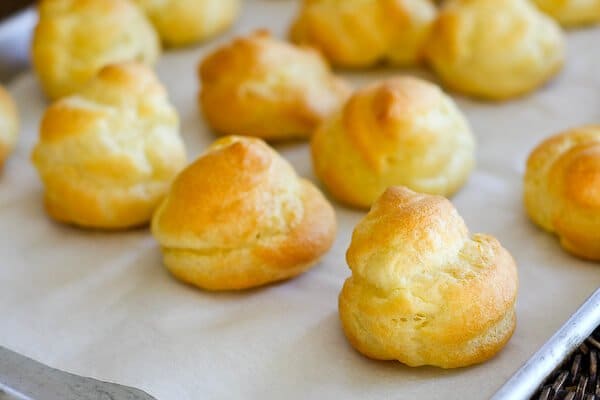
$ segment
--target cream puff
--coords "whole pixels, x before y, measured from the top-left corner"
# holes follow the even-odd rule
[[[444,84],[449,88],[458,92],[485,99],[502,100],[525,94],[543,85],[561,70],[565,55],[565,42],[564,35],[557,23],[537,9],[529,0],[451,0],[445,3],[435,24],[426,48],[427,59]]]
[[[571,253],[586,259],[600,261],[600,125],[595,126],[587,126],[567,131],[545,140],[534,149],[528,159],[524,182],[524,201],[527,212],[532,220],[542,228],[557,235],[562,246]]]
[[[355,92],[342,109],[325,122],[316,130],[311,143],[312,157],[315,173],[338,200],[353,206],[367,208],[390,186],[402,185],[418,191],[447,196],[452,194],[464,184],[474,165],[475,142],[467,121],[450,97],[445,94],[435,85],[419,79],[410,77],[399,77],[378,82]]]
[[[413,367],[429,365],[445,368],[462,367],[486,361],[500,351],[511,337],[516,325],[515,306],[518,283],[517,270],[513,258],[494,237],[482,234],[470,234],[463,220],[450,202],[442,197],[416,193],[402,187],[390,187],[376,202],[369,213],[355,228],[346,258],[353,275],[346,280],[339,297],[339,313],[344,331],[352,346],[368,357],[380,360],[396,360]]]
[[[41,123],[39,140],[34,149],[32,158],[45,187],[45,204],[48,215],[59,221],[90,228],[119,229],[146,224],[150,219],[155,208],[165,195],[174,177],[185,166],[186,158],[183,142],[179,134],[179,125],[177,113],[169,101],[165,90],[151,70],[141,64],[127,63],[105,67],[79,93],[59,100],[47,109]]]
[[[34,33],[31,52],[33,65],[42,86],[48,97],[54,99],[74,93],[80,89],[106,65],[127,61],[136,61],[152,65],[160,54],[160,44],[156,32],[142,11],[128,0],[43,0],[38,4],[39,20]]]
[[[374,0],[370,1],[356,0],[335,1],[323,0],[303,0],[300,12],[290,30],[290,38],[296,43],[309,45],[319,49],[332,64],[343,67],[358,68],[369,67],[381,62],[397,65],[412,65],[421,62],[423,49],[437,13],[434,3],[429,0]]]
[[[339,108],[350,92],[349,86],[333,75],[325,60],[315,50],[295,46],[273,38],[267,31],[258,31],[246,37],[241,37],[218,49],[203,60],[199,68],[201,87],[199,102],[207,122],[220,134],[231,134],[257,137],[268,140],[277,140],[308,137],[321,121]]]
[[[202,41],[229,28],[239,14],[240,0],[168,0],[164,1],[148,0],[134,0],[146,12],[159,34],[164,44],[170,47],[176,47],[188,45]]]
[[[335,235],[336,226],[334,210],[317,188],[308,181],[298,177],[292,166],[260,139],[241,137],[226,137],[217,141],[198,159],[184,170],[176,179],[168,195],[157,210],[152,220],[152,232],[161,246],[166,267],[177,279],[207,290],[233,290],[249,288],[294,277],[309,269],[332,245]]]

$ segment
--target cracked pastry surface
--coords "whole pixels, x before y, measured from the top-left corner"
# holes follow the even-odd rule
[[[291,165],[260,139],[229,136],[216,141],[204,154],[181,173],[173,184],[170,192],[153,217],[152,232],[161,246],[165,265],[176,278],[202,288],[212,290],[232,290],[249,288],[293,277],[309,269],[332,246],[336,228],[335,215],[332,207],[313,184],[297,176]]]
[[[149,21],[140,9],[128,0],[42,0],[38,6],[39,20],[34,33],[31,52],[34,69],[47,96],[54,99],[74,93],[81,88],[105,66],[110,64],[131,61],[153,64],[159,56],[160,46],[157,34]]]
[[[516,266],[511,256],[494,237],[482,234],[470,235],[464,222],[450,202],[442,197],[416,193],[402,187],[392,187],[387,190],[373,206],[370,212],[355,228],[347,255],[347,262],[353,274],[345,283],[339,297],[339,312],[343,328],[349,341],[358,351],[371,358],[385,360],[397,360],[410,366],[432,365],[444,368],[461,367],[485,361],[500,351],[510,338],[515,328],[515,304],[518,282]]]
[[[16,106],[9,93],[0,85],[0,170],[1,170],[6,160],[12,151],[16,144],[18,136],[18,114]]]
[[[336,198],[345,203],[359,207],[369,207],[388,186],[403,185],[415,190],[434,194],[451,195],[463,185],[473,167],[475,142],[466,120],[451,98],[443,93],[437,86],[422,80],[410,77],[400,77],[375,83],[355,92],[342,109],[319,127],[313,136],[311,143],[312,158],[315,173]]]
[[[290,39],[296,43],[310,45],[320,50],[331,63],[337,66],[357,68],[371,66],[383,61],[395,65],[410,65],[418,63],[422,58],[422,51],[437,12],[435,5],[429,0],[303,0],[300,12],[290,30]]]
[[[443,5],[426,47],[426,56],[432,67],[447,87],[458,92],[477,97],[496,100],[506,99],[522,95],[541,86],[561,70],[564,62],[565,43],[564,34],[556,22],[540,11],[527,0],[450,0]]]
[[[106,67],[77,94],[58,100],[47,109],[41,123],[39,140],[31,156],[45,187],[45,204],[48,214],[56,220],[85,227],[113,229],[131,227],[147,223],[156,207],[167,191],[176,174],[184,167],[186,160],[184,145],[179,135],[179,125],[177,113],[170,103],[164,88],[150,69],[140,64],[128,63]]]
[[[568,251],[582,258],[600,261],[600,125],[576,128],[554,136],[540,143],[529,156],[524,181],[524,201],[527,212],[532,220],[542,228],[557,235],[562,246]]]
[[[231,43],[220,48],[203,60],[199,68],[199,76],[202,84],[199,100],[204,115],[210,125],[219,133],[259,137],[268,140],[277,140],[308,137],[319,122],[338,109],[349,94],[350,90],[347,84],[333,75],[322,55],[312,49],[295,46],[271,37],[267,31],[258,31],[248,36],[237,38]]]
[[[600,0],[533,0],[540,9],[550,15],[565,27],[570,27],[595,23],[600,22]]]
[[[238,16],[240,7],[240,0],[134,0],[147,14],[158,32],[164,44],[170,47],[186,46],[204,40],[229,28]]]

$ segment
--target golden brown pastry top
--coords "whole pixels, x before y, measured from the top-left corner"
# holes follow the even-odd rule
[[[518,281],[514,260],[495,238],[481,234],[470,235],[465,223],[451,203],[443,197],[415,193],[403,187],[390,187],[374,204],[370,212],[355,228],[347,255],[347,261],[353,276],[348,279],[340,296],[340,313],[347,335],[355,347],[368,356],[379,359],[395,359],[412,366],[433,365],[449,368],[463,366],[484,361],[492,356],[506,343],[514,328],[514,310]]]
[[[474,163],[474,139],[466,120],[451,98],[445,94],[434,84],[412,77],[399,77],[375,83],[355,92],[339,113],[320,126],[314,135],[311,144],[315,171],[333,193],[344,202],[367,208],[389,186],[404,185],[416,190],[436,194],[450,195],[464,183]]]
[[[525,203],[528,213],[534,221],[548,231],[555,232],[560,237],[562,245],[574,254],[584,258],[600,260],[600,126],[587,126],[567,131],[545,140],[532,152],[527,162],[527,169],[525,177]]]
[[[168,46],[182,46],[201,41],[228,28],[239,14],[240,0],[168,0],[164,1],[148,0],[134,0],[148,15],[158,32],[163,42]]]
[[[353,277],[379,289],[387,291],[397,288],[413,289],[412,279],[418,279],[425,270],[432,273],[450,266],[449,261],[455,260],[468,239],[468,230],[462,219],[449,201],[441,197],[421,195],[402,187],[390,187],[374,204],[369,213],[356,227],[353,233],[352,241],[347,253],[347,261],[353,273]]]
[[[438,87],[425,81],[410,77],[401,77],[370,85],[356,92],[344,107],[342,117],[347,138],[372,169],[379,172],[390,167],[391,159],[398,154],[398,148],[410,143],[415,147],[428,147],[432,132],[419,132],[419,129],[449,116],[454,109],[450,104],[450,100]],[[458,126],[462,124],[452,120],[450,125]],[[437,151],[449,151],[441,148]]]
[[[421,59],[422,49],[436,15],[436,8],[430,0],[374,0],[370,1],[356,0],[304,0],[299,14],[290,31],[291,39],[295,42],[316,47],[335,65],[347,67],[367,67],[382,61],[403,65],[414,64]]]
[[[82,87],[105,65],[127,61],[136,61],[152,64],[158,58],[160,47],[157,35],[150,23],[140,10],[128,0],[42,0],[39,4],[39,21],[35,31],[32,46],[32,57],[35,69],[48,96],[53,99],[73,93]]]
[[[258,139],[235,137],[230,136],[217,141],[199,158],[178,176],[165,203],[155,218],[155,234],[162,245],[168,247],[203,249],[216,247],[229,248],[244,246],[252,242],[267,241],[285,233],[289,227],[301,221],[303,213],[302,193],[303,187],[293,168],[272,149]]]
[[[266,139],[280,139],[308,136],[319,122],[338,108],[349,93],[349,88],[344,82],[333,76],[327,64],[318,52],[308,48],[298,47],[273,38],[267,31],[262,30],[245,37],[236,38],[232,43],[220,48],[203,60],[199,68],[199,75],[202,84],[200,100],[205,116],[210,124],[220,133],[254,136]]]
[[[16,144],[18,133],[18,115],[16,106],[8,92],[0,85],[0,168],[1,168],[9,154]]]
[[[493,296],[501,294],[501,302],[489,298],[491,308],[503,313],[507,305],[514,300],[515,270],[508,274],[499,271],[505,265],[497,265],[499,260],[505,261],[506,254],[498,254],[500,246],[496,240],[486,235],[478,234],[471,236],[464,222],[451,202],[443,197],[416,193],[404,187],[390,187],[374,204],[369,213],[355,228],[347,255],[347,261],[353,273],[354,278],[383,291],[391,291],[401,288],[417,294],[425,282],[434,283],[441,288],[450,283],[498,274],[501,279],[486,283],[498,286]],[[474,293],[459,291],[452,294],[467,298]],[[442,305],[444,301],[439,300],[438,305]],[[429,298],[430,302],[436,299]]]
[[[169,124],[177,124],[178,118],[174,109],[168,102],[166,90],[158,80],[152,71],[140,64],[132,63],[126,63],[105,66],[89,84],[77,94],[60,100],[51,105],[46,112],[41,124],[40,135],[41,140],[50,142],[63,139],[67,137],[88,134],[90,130],[108,129],[103,123],[108,118],[113,119],[115,123],[120,122],[120,117],[127,117],[128,123],[135,123],[138,118],[149,118]],[[119,116],[117,110],[129,111]],[[115,130],[115,133],[126,133]]]
[[[272,37],[268,30],[258,30],[246,36],[238,37],[228,44],[219,48],[203,60],[199,67],[199,76],[203,82],[209,84],[230,79],[244,82],[250,80],[247,84],[249,90],[254,80],[265,79],[273,72],[280,74],[272,77],[273,82],[283,78],[301,78],[304,72],[311,73],[329,73],[328,68],[317,52],[307,48],[297,47]],[[227,71],[226,75],[223,71]]]
[[[426,49],[427,58],[444,83],[451,89],[478,97],[493,99],[504,99],[524,94],[543,84],[561,69],[564,58],[564,36],[559,26],[550,18],[541,12],[528,0],[449,0],[444,5],[435,24]]]

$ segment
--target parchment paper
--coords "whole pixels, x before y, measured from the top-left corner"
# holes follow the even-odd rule
[[[600,27],[568,32],[568,62],[562,74],[548,86],[528,97],[505,103],[481,103],[457,97],[458,104],[468,117],[478,140],[477,167],[466,186],[452,199],[472,231],[495,234],[518,262],[520,281],[517,332],[504,350],[491,361],[475,367],[447,371],[435,368],[408,368],[396,362],[375,362],[356,353],[345,340],[337,316],[337,295],[349,272],[344,259],[352,228],[365,213],[336,206],[340,230],[334,247],[313,270],[292,281],[239,293],[207,293],[177,282],[162,268],[160,250],[147,229],[118,233],[91,232],[57,224],[48,219],[42,210],[42,188],[29,158],[45,102],[34,77],[27,72],[9,86],[18,103],[23,119],[20,143],[0,179],[0,344],[51,365],[76,373],[139,387],[159,398],[180,400],[240,398],[287,399],[326,398],[355,399],[487,399],[568,317],[600,283],[600,265],[581,261],[563,252],[555,238],[530,224],[522,208],[522,177],[526,155],[541,139],[570,127],[600,121]],[[203,46],[165,53],[157,68],[181,116],[183,135],[192,160],[214,139],[197,109],[196,65],[201,56],[233,35],[265,26],[282,36],[298,4],[293,0],[246,0],[244,12],[234,31]],[[302,175],[314,180],[306,143],[276,146]],[[388,76],[416,71],[380,69],[367,72],[344,73],[356,86]],[[433,77],[420,70],[420,76]]]

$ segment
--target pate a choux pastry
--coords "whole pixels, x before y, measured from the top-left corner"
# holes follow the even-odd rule
[[[403,185],[415,190],[432,194],[451,195],[463,185],[473,167],[475,142],[468,123],[451,98],[444,94],[436,85],[411,77],[400,77],[373,84],[356,92],[349,100],[341,111],[322,124],[315,133],[311,143],[312,157],[315,173],[336,198],[343,202],[356,207],[369,207],[389,186]]]
[[[59,221],[92,228],[117,229],[141,225],[149,222],[154,210],[166,193],[176,174],[185,166],[186,158],[183,143],[179,135],[178,115],[168,100],[166,92],[151,70],[141,64],[130,63],[106,67],[77,94],[61,99],[50,106],[44,115],[41,123],[39,140],[31,156],[45,187],[45,206],[49,215]]]
[[[164,44],[171,47],[183,46],[202,41],[229,28],[239,14],[240,0],[149,0],[134,0],[145,11],[157,30]]]
[[[149,21],[140,9],[128,0],[42,0],[39,5],[39,20],[35,30],[32,45],[32,59],[34,68],[45,92],[52,99],[72,94],[80,89],[106,65],[127,61],[135,61],[152,64],[157,60],[160,50],[160,44],[157,34]]]
[[[268,140],[277,140],[308,137],[320,121],[338,109],[351,91],[345,83],[333,75],[325,60],[313,49],[298,47],[273,38],[267,31],[258,31],[246,37],[239,38],[208,56],[200,65],[199,74],[202,85],[199,100],[204,115],[210,125],[219,133],[253,136]]]
[[[310,45],[319,49],[331,63],[337,66],[355,68],[372,66],[380,62],[385,62],[395,65],[413,65],[421,61],[423,48],[430,31],[437,12],[435,5],[429,0],[335,0],[304,0],[299,14],[290,31],[290,38],[296,43]]]
[[[535,2],[541,10],[549,14],[561,24],[568,27],[596,23],[600,22],[600,0],[535,0]]]
[[[419,194],[402,187],[390,187],[377,201],[369,213],[355,228],[346,258],[353,275],[346,280],[339,297],[339,312],[344,331],[351,344],[360,352],[371,358],[383,360],[396,360],[413,367],[427,365],[449,368],[461,367],[485,361],[501,350],[511,337],[516,323],[515,309],[518,281],[516,265],[511,256],[494,237],[482,234],[470,235],[465,223],[451,203],[443,197]]]
[[[290,278],[308,270],[332,246],[336,228],[335,215],[331,206],[319,191],[308,181],[298,177],[290,164],[259,139],[230,136],[216,141],[207,152],[180,174],[175,181],[168,196],[156,211],[152,223],[152,232],[162,248],[165,265],[176,278],[201,288],[212,290],[231,290],[244,289]]]
[[[542,85],[555,75],[562,67],[564,59],[565,45],[564,35],[557,23],[537,9],[529,0],[451,0],[445,3],[435,24],[426,49],[426,55],[431,65],[447,88],[475,97],[494,100],[502,100],[522,95],[533,90]]]
[[[18,133],[18,116],[16,107],[9,93],[0,85],[0,170],[1,170],[6,160],[16,144]]]
[[[568,251],[584,259],[600,261],[600,125],[573,129],[550,138],[538,145],[528,158],[524,184],[524,201],[527,212],[532,220],[542,228],[557,235],[562,246]]]

